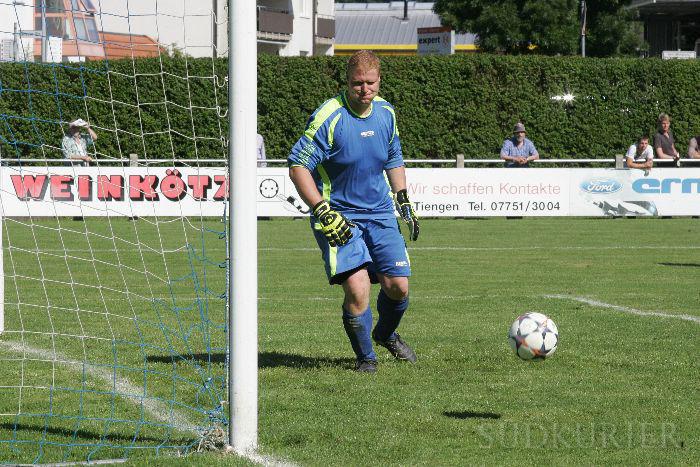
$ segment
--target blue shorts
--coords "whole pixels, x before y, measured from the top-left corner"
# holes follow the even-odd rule
[[[311,223],[314,235],[321,251],[322,258],[325,264],[325,270],[330,284],[340,284],[347,278],[349,274],[363,267],[367,267],[372,282],[377,283],[376,273],[394,277],[407,277],[411,275],[410,263],[405,242],[400,232],[397,218],[383,219],[351,220],[357,227],[350,227],[353,235],[346,245],[338,247],[330,247],[316,220],[312,216]]]

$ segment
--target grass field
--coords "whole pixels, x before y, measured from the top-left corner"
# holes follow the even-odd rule
[[[259,221],[260,446],[263,453],[301,465],[596,464],[700,464],[700,362],[700,222],[696,219],[540,219],[424,220],[420,240],[408,246],[412,262],[411,306],[399,331],[420,356],[417,365],[397,363],[381,348],[377,375],[356,374],[340,318],[341,289],[328,286],[306,220]],[[224,277],[216,262],[224,259],[224,245],[215,233],[200,235],[182,223],[151,224],[142,219],[135,223],[124,220],[73,222],[35,226],[29,236],[23,223],[6,223],[5,272],[15,277],[64,277],[75,273],[76,295],[60,283],[22,279],[6,282],[6,332],[0,339],[0,414],[0,440],[27,440],[23,443],[0,442],[0,462],[32,462],[41,451],[40,462],[75,460],[96,449],[95,458],[133,457],[133,464],[182,465],[189,463],[240,464],[246,461],[211,454],[177,460],[152,458],[156,445],[169,455],[194,441],[189,425],[205,421],[219,387],[202,389],[198,381],[212,376],[216,387],[224,371],[222,313],[216,294],[224,289]],[[532,310],[549,314],[560,328],[560,349],[545,362],[520,362],[507,347],[507,327],[518,314]],[[115,397],[98,368],[118,376],[120,383],[147,390],[147,404],[137,397]],[[49,361],[53,349],[70,360],[94,362],[88,375],[73,366]],[[157,415],[162,405],[181,416],[179,430],[167,429]],[[63,242],[72,253],[67,257],[30,253],[31,248],[60,249]],[[52,404],[45,400],[50,384],[79,390],[52,392],[66,401]],[[60,407],[63,417],[15,417],[19,405],[24,413],[42,414]],[[22,336],[35,352],[18,359],[16,343]],[[184,231],[197,246],[192,254],[180,249]],[[14,247],[12,265],[21,264],[22,272],[8,270],[8,244]],[[54,339],[29,331],[53,329]],[[207,298],[208,307],[197,306],[197,295]],[[163,299],[162,307],[153,307],[151,297]],[[98,257],[100,267],[80,259]],[[207,361],[207,342],[212,347],[213,361]],[[173,364],[171,354],[189,355]],[[75,338],[77,328],[91,339]],[[80,235],[82,228],[99,235]]]

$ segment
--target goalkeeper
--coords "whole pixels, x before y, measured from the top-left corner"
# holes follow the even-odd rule
[[[398,360],[416,362],[416,354],[401,338],[396,330],[409,304],[409,278],[411,271],[406,246],[394,213],[394,201],[409,230],[409,238],[416,240],[419,234],[419,223],[407,194],[404,165],[394,109],[388,102],[378,97],[381,76],[379,59],[371,51],[358,51],[349,60],[347,70],[347,89],[324,103],[311,115],[303,135],[294,145],[288,158],[291,178],[303,200],[312,208],[311,226],[321,252],[330,284],[340,284],[343,288],[342,322],[356,357],[356,371],[372,373],[376,371],[377,361],[372,342],[384,347]],[[370,300],[370,283],[379,283],[381,288],[376,303],[379,317],[374,329]]]

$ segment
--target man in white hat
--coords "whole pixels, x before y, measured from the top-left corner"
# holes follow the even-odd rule
[[[69,125],[68,134],[62,138],[62,149],[64,157],[68,162],[68,165],[88,165],[92,160],[87,150],[88,145],[92,145],[97,138],[97,135],[87,122],[82,119],[73,120]],[[82,130],[86,130],[89,135],[83,135]]]
[[[532,141],[525,137],[526,133],[525,127],[522,123],[518,122],[514,128],[512,137],[505,140],[500,153],[500,158],[504,160],[507,167],[528,167],[530,161],[538,159],[539,155]]]

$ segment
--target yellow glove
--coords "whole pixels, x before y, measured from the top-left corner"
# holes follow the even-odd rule
[[[320,222],[322,232],[325,236],[332,247],[341,246],[347,243],[352,236],[350,227],[355,225],[350,222],[341,214],[336,211],[332,210],[327,201],[323,200],[314,206],[313,210],[313,214]]]
[[[406,189],[403,189],[396,193],[396,207],[403,220],[407,223],[409,230],[409,238],[413,241],[417,240],[419,233],[419,223],[418,218],[408,197]]]

